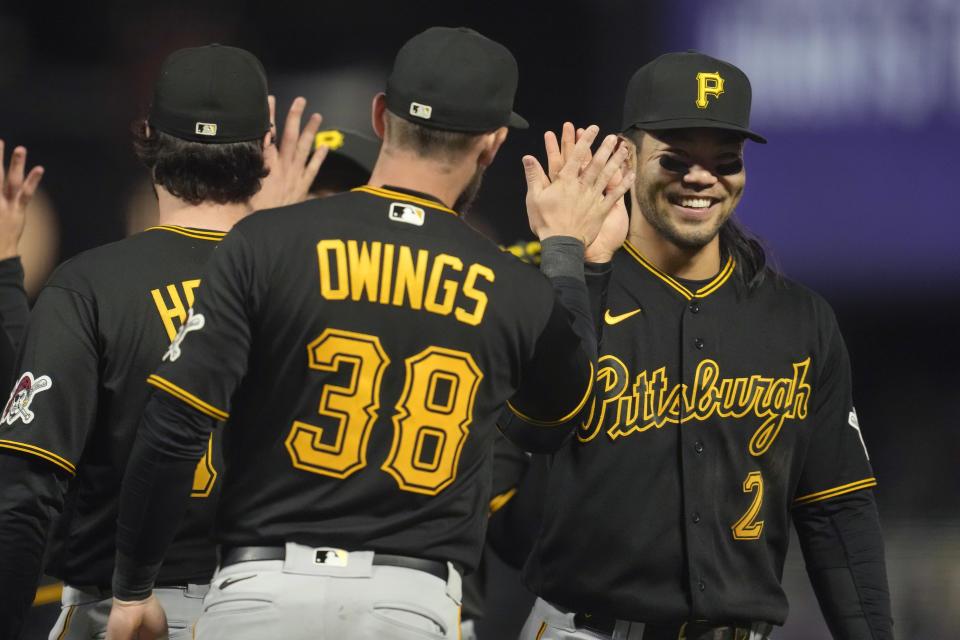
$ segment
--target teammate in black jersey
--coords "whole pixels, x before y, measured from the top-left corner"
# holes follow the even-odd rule
[[[244,50],[216,45],[175,51],[162,66],[148,120],[136,130],[136,152],[152,174],[159,202],[160,225],[123,240],[82,253],[61,266],[48,282],[35,304],[18,363],[18,379],[0,417],[0,604],[0,638],[15,638],[36,586],[49,523],[62,511],[51,536],[47,573],[64,580],[63,608],[51,638],[91,638],[104,631],[110,604],[119,487],[149,388],[144,381],[188,314],[204,264],[231,225],[251,212],[255,196],[262,206],[272,206],[293,197],[303,197],[315,171],[292,148],[313,138],[320,116],[312,117],[300,139],[286,140],[280,150],[273,144],[266,81],[260,61]],[[158,593],[170,613],[170,637],[188,638],[217,558],[209,536],[213,501],[218,492],[223,468],[218,447],[210,440],[192,476],[190,506],[158,578]],[[298,131],[303,100],[296,102],[285,130],[288,138]]]
[[[190,474],[216,421],[230,420],[222,434],[227,467],[215,526],[222,560],[196,630],[197,638],[457,638],[461,571],[473,569],[479,558],[490,496],[489,467],[494,420],[505,402],[534,422],[558,447],[590,393],[595,345],[582,271],[582,251],[627,186],[614,178],[625,153],[614,151],[616,136],[608,136],[591,158],[590,145],[598,130],[590,126],[570,161],[551,184],[534,158],[524,157],[529,187],[527,206],[533,228],[544,240],[543,264],[554,283],[468,228],[458,217],[507,134],[507,126],[527,126],[511,109],[517,81],[517,65],[506,48],[468,29],[431,28],[408,41],[398,54],[385,92],[373,100],[374,129],[385,139],[368,187],[251,216],[232,229],[209,265],[194,308],[149,383],[157,388],[145,413],[121,498],[115,595],[107,638],[151,637],[163,628],[161,609],[150,591],[177,514],[189,489]]]
[[[791,519],[798,532],[811,579],[832,634],[841,639],[892,638],[882,539],[871,487],[876,484],[852,401],[850,362],[833,313],[823,298],[768,269],[763,249],[731,217],[744,189],[743,140],[766,141],[749,129],[750,84],[734,65],[694,52],[666,54],[638,70],[627,87],[623,131],[637,175],[626,242],[625,211],[586,253],[601,343],[597,384],[591,410],[569,445],[552,457],[543,507],[545,515],[524,572],[526,583],[539,597],[520,636],[524,639],[763,639],[787,617],[787,601],[780,584]],[[557,164],[576,136],[570,128],[551,153]]]

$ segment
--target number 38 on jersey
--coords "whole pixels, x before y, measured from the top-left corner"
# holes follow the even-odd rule
[[[404,388],[395,406],[393,421],[394,430],[391,451],[381,468],[393,477],[402,490],[434,496],[453,482],[472,416],[475,397],[483,375],[469,353],[432,346],[404,360]],[[372,427],[380,413],[379,399],[384,373],[392,362],[376,336],[328,328],[307,346],[309,368],[325,372],[348,373],[346,385],[324,384],[318,410],[319,414],[333,419],[337,427],[336,437],[322,441],[324,427],[294,420],[285,444],[294,468],[338,478],[345,478],[367,466],[367,446]]]

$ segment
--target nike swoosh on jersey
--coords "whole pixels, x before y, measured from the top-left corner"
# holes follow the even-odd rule
[[[642,308],[635,309],[635,310],[618,315],[612,316],[609,309],[606,310],[604,317],[605,322],[610,325],[614,325],[642,311]]]
[[[249,575],[236,578],[227,578],[217,587],[221,590],[223,590],[229,586],[238,582],[255,577],[256,573],[251,575]]]

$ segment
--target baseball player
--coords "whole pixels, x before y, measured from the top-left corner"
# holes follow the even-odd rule
[[[44,170],[39,166],[34,168],[24,177],[27,150],[20,145],[12,152],[8,172],[3,169],[4,143],[0,139],[0,385],[5,388],[12,383],[15,351],[24,329],[28,312],[27,298],[24,289],[24,275],[18,247],[25,223],[25,210],[38,186]]]
[[[0,637],[13,639],[33,596],[50,521],[63,512],[51,534],[47,572],[64,581],[61,613],[50,638],[102,638],[109,610],[119,487],[149,389],[143,382],[181,326],[191,330],[197,320],[186,317],[201,277],[201,269],[233,222],[251,213],[254,196],[265,192],[278,203],[294,184],[303,198],[317,166],[302,166],[320,118],[315,113],[298,141],[302,98],[291,110],[280,152],[274,144],[264,71],[259,61],[246,50],[213,45],[176,51],[162,65],[149,116],[136,135],[135,149],[153,177],[160,208],[160,226],[77,256],[60,267],[40,295],[33,310],[18,363],[19,377],[0,417],[0,590],[6,615],[0,616]],[[213,501],[218,493],[223,466],[216,441],[206,441],[202,460],[191,471],[190,504],[159,576],[157,594],[167,608],[170,638],[188,638],[217,559],[209,537]]]
[[[551,458],[542,524],[525,569],[525,583],[539,596],[520,636],[524,639],[762,639],[787,618],[787,601],[780,584],[791,519],[798,531],[809,574],[833,636],[846,639],[892,638],[881,532],[872,488],[876,483],[852,400],[849,358],[832,310],[821,297],[769,269],[762,246],[731,217],[744,189],[743,141],[767,142],[749,128],[751,89],[746,75],[732,64],[695,52],[665,54],[639,69],[627,85],[622,131],[636,175],[627,237],[608,228],[587,251],[588,283],[596,301],[601,344],[595,397],[573,440]],[[560,145],[548,138],[548,154],[558,166],[577,134],[569,127]]]
[[[543,267],[553,281],[501,251],[458,219],[455,203],[468,201],[511,127],[528,126],[512,109],[519,70],[508,49],[469,29],[431,28],[410,39],[398,52],[385,90],[373,102],[373,125],[383,144],[369,184],[349,192],[251,216],[235,226],[211,260],[192,312],[196,329],[182,329],[161,368],[148,379],[156,389],[145,413],[121,495],[114,602],[107,638],[152,637],[162,629],[163,612],[151,590],[176,514],[188,492],[190,474],[216,421],[230,419],[222,435],[227,468],[215,525],[222,559],[196,628],[196,638],[457,638],[461,572],[473,569],[479,557],[490,495],[489,466],[494,419],[506,401],[559,446],[590,394],[595,340],[582,273],[582,246],[591,240],[627,185],[612,179],[625,155],[608,135],[591,158],[590,145],[599,129],[590,127],[552,183],[532,155],[523,158],[528,178],[527,216],[543,241]]]

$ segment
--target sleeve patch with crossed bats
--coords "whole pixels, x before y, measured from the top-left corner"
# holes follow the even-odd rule
[[[177,334],[162,357],[162,361],[175,361],[181,356],[181,344],[186,336],[190,331],[202,329],[205,323],[205,319],[203,314],[194,314],[192,306],[188,311],[186,319],[179,329]]]
[[[46,375],[35,378],[31,372],[25,372],[19,379],[13,389],[0,418],[0,424],[6,423],[11,426],[18,418],[25,424],[30,424],[36,415],[28,408],[35,395],[52,387],[52,379]]]

